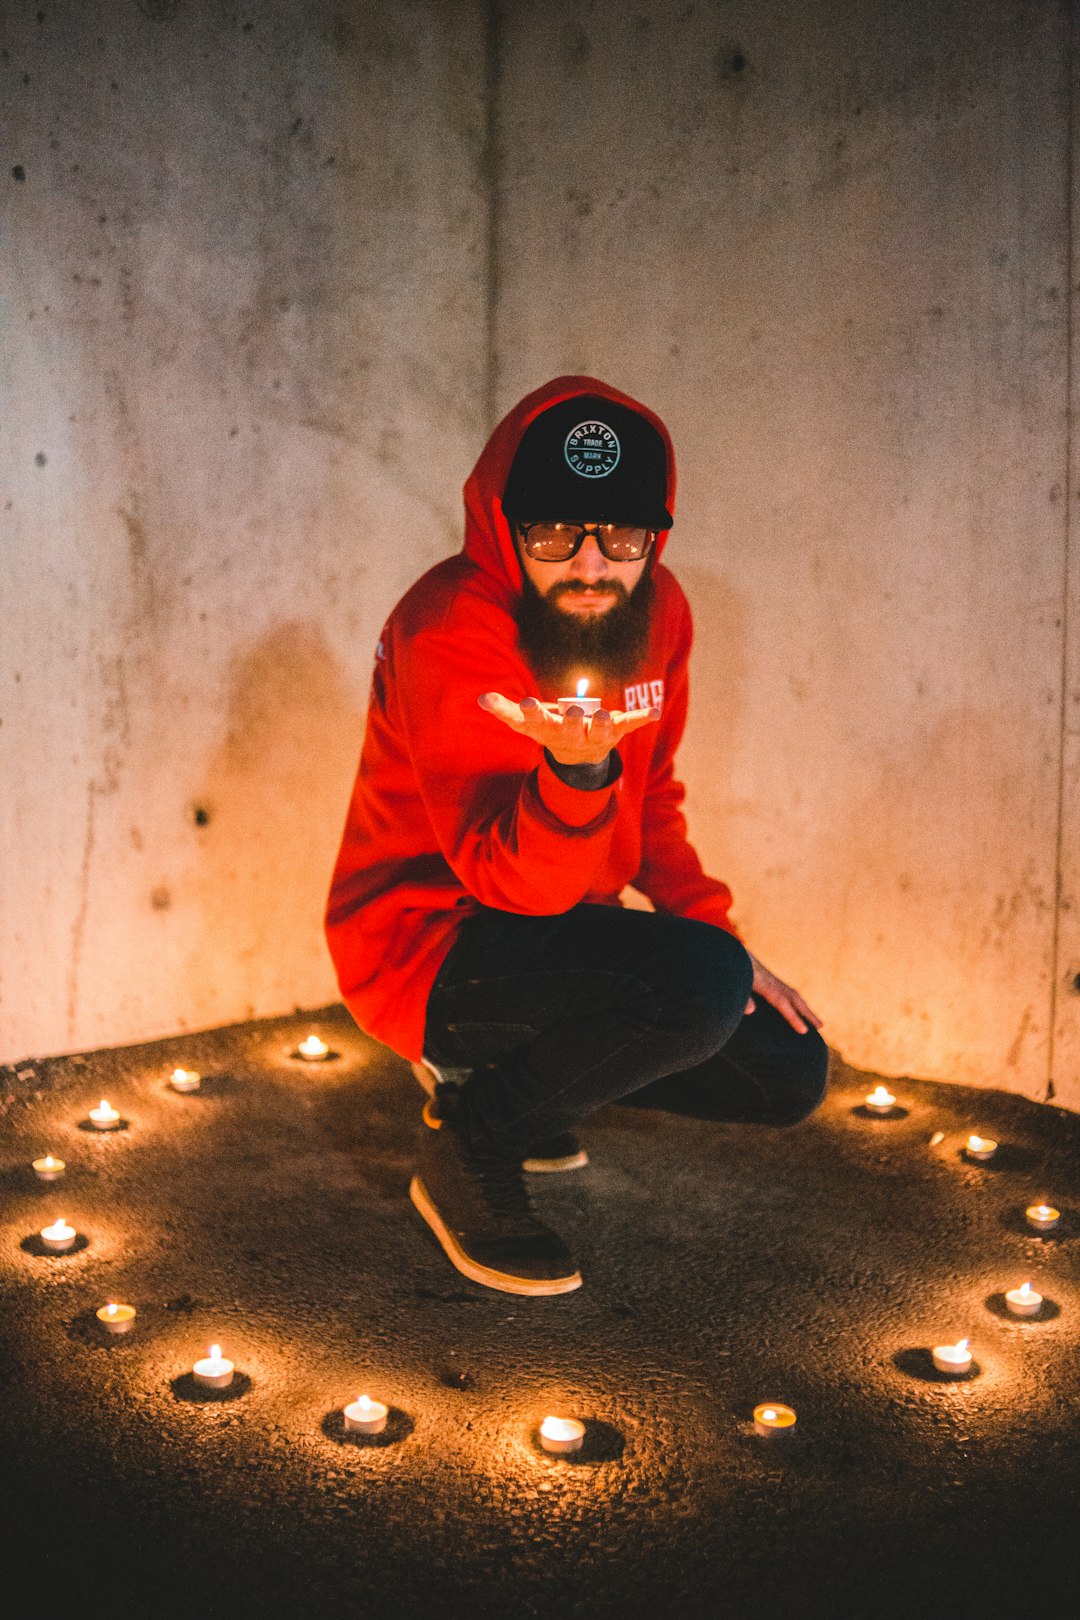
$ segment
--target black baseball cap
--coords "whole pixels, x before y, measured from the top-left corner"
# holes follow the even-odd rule
[[[544,410],[525,430],[511,465],[503,496],[503,509],[512,520],[611,522],[631,524],[655,530],[669,530],[674,521],[666,506],[667,464],[665,442],[651,422],[630,408],[601,396],[576,395]]]

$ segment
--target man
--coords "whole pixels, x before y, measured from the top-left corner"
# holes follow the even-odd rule
[[[673,520],[674,454],[665,426],[650,410],[595,378],[559,377],[523,399],[495,429],[465,487],[465,549],[429,570],[395,607],[379,639],[361,763],[328,901],[327,935],[344,999],[362,1028],[441,1080],[425,1108],[412,1201],[460,1272],[493,1288],[529,1295],[568,1292],[582,1282],[567,1245],[534,1214],[523,1171],[584,1163],[573,1129],[595,1109],[616,1099],[719,1119],[795,1123],[823,1096],[828,1053],[808,1004],[745,950],[729,917],[731,890],[706,874],[688,840],[673,760],[687,714],[691,618],[683,590],[660,560]],[[622,907],[619,896],[629,884],[653,901],[654,912]],[[591,715],[558,700],[585,692],[602,703]]]

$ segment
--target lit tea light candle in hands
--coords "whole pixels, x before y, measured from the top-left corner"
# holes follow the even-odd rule
[[[880,1084],[864,1099],[865,1106],[873,1112],[882,1114],[890,1112],[896,1105],[897,1099],[884,1085]]]
[[[216,1344],[211,1344],[207,1358],[196,1361],[192,1370],[196,1383],[209,1388],[220,1389],[227,1387],[232,1382],[234,1374],[234,1362],[222,1357],[220,1346]]]
[[[954,1344],[933,1347],[932,1354],[934,1365],[938,1371],[955,1376],[965,1373],[971,1369],[972,1358],[969,1346],[970,1340],[965,1338]]]
[[[77,1235],[76,1230],[62,1218],[58,1218],[53,1224],[41,1230],[40,1237],[45,1247],[52,1252],[65,1252],[73,1246]]]
[[[95,1129],[106,1131],[118,1129],[121,1121],[121,1116],[103,1097],[98,1107],[89,1110],[89,1119]]]
[[[32,1167],[38,1179],[47,1183],[55,1180],[64,1173],[66,1167],[65,1161],[47,1155],[32,1162]]]
[[[111,1334],[122,1334],[130,1330],[137,1313],[134,1307],[127,1304],[110,1303],[96,1310],[95,1316]]]
[[[790,1433],[797,1421],[795,1410],[786,1404],[776,1402],[766,1402],[755,1406],[753,1414],[755,1433],[764,1437],[772,1437]]]
[[[565,1419],[549,1415],[544,1418],[539,1431],[541,1445],[544,1450],[554,1454],[567,1454],[580,1450],[585,1435],[585,1425],[576,1419]]]
[[[588,679],[582,678],[577,683],[576,691],[577,695],[573,697],[561,697],[556,701],[561,714],[565,715],[571,706],[575,706],[581,709],[586,717],[592,716],[601,706],[603,701],[599,698],[586,696],[589,685]]]
[[[965,1147],[965,1151],[968,1157],[980,1161],[986,1161],[993,1157],[997,1150],[998,1145],[995,1140],[984,1138],[973,1134],[968,1137]]]
[[[188,1093],[198,1090],[201,1084],[201,1073],[194,1071],[188,1071],[182,1068],[177,1068],[169,1075],[169,1085],[176,1091],[182,1093]]]
[[[354,1432],[374,1435],[382,1432],[386,1426],[389,1408],[384,1404],[369,1398],[367,1394],[362,1394],[357,1400],[344,1408],[344,1425],[347,1432]]]
[[[1058,1224],[1060,1220],[1060,1211],[1050,1206],[1042,1204],[1027,1207],[1025,1214],[1028,1223],[1034,1230],[1042,1232],[1053,1230]]]
[[[1010,1313],[1019,1316],[1032,1316],[1039,1310],[1043,1302],[1043,1296],[1033,1289],[1029,1281],[1025,1281],[1019,1288],[1008,1291],[1005,1296],[1007,1307]]]
[[[315,1035],[312,1034],[299,1043],[297,1050],[300,1057],[307,1061],[325,1061],[330,1057],[330,1050],[328,1045]]]

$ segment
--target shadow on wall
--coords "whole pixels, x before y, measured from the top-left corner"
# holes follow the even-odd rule
[[[230,663],[225,738],[210,760],[200,792],[190,808],[201,848],[193,890],[202,915],[198,947],[187,963],[182,1005],[215,1008],[224,1019],[257,1015],[336,1000],[335,980],[323,939],[322,914],[360,748],[364,715],[355,688],[347,681],[318,622],[296,620],[277,625]]]

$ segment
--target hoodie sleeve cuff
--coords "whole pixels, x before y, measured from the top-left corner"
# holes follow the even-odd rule
[[[610,798],[604,797],[602,810],[597,807],[602,793],[606,794],[608,789],[621,787],[622,760],[614,749],[609,756],[609,778],[603,789],[575,787],[562,780],[552,768],[545,750],[537,771],[537,787],[539,796],[546,809],[561,822],[576,827],[583,827],[596,820],[610,806]]]

